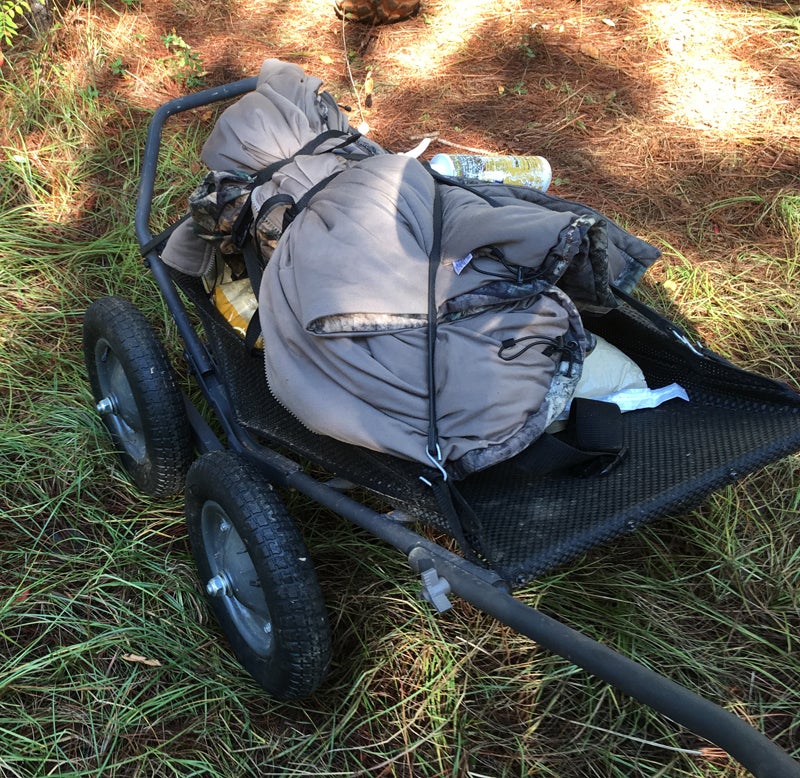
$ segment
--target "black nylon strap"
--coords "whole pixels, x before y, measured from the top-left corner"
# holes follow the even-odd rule
[[[541,476],[568,470],[579,476],[606,475],[618,466],[627,454],[623,436],[620,409],[614,404],[583,398],[573,398],[566,430],[557,434],[543,434],[526,449],[511,460],[515,467],[533,476]]]
[[[295,201],[289,194],[276,194],[266,200],[261,206],[255,218],[255,222],[257,223],[269,213],[273,209],[281,205],[295,206]]]
[[[256,173],[254,179],[254,185],[257,186],[270,180],[277,171],[297,157],[312,154],[322,145],[329,140],[336,138],[341,138],[342,142],[326,150],[331,152],[351,144],[361,137],[360,132],[349,133],[337,130],[328,130],[320,134],[304,145],[296,152],[288,157],[270,164]]]
[[[616,404],[578,397],[573,400],[570,410],[575,445],[582,450],[609,453],[617,453],[622,447],[624,442],[622,434],[621,419],[621,411]]]
[[[473,544],[480,536],[481,527],[479,518],[472,508],[450,480],[445,481],[440,477],[435,477],[429,482],[440,511],[447,521],[449,533],[458,543],[466,558],[475,561],[476,557]],[[471,543],[468,537],[474,538]]]
[[[242,254],[244,259],[247,275],[256,300],[258,300],[261,281],[263,274],[263,268],[259,251],[253,239],[249,239],[242,248]],[[255,344],[261,332],[260,318],[257,307],[248,324],[245,336],[245,344],[250,354],[256,353]]]
[[[254,232],[257,232],[259,222],[269,214],[272,210],[283,205],[287,206],[281,226],[281,232],[286,228],[286,215],[292,211],[295,207],[295,201],[289,194],[276,194],[266,200],[259,209],[258,213],[253,221],[255,228]],[[251,235],[249,231],[244,235],[240,247],[243,251],[246,245],[251,242],[255,242],[260,265],[263,268],[266,264],[261,251],[257,235]],[[260,285],[260,274],[258,281]]]
[[[283,227],[284,231],[302,210],[306,207],[312,198],[343,171],[339,170],[323,179],[307,190],[299,200],[291,205],[284,214]]]
[[[341,142],[326,151],[331,152],[350,145],[361,137],[360,133],[355,132],[349,133],[337,130],[329,130],[318,135],[289,157],[276,161],[255,173],[251,187],[254,188],[269,181],[276,172],[299,156],[313,154],[319,146],[334,138],[342,138]],[[241,247],[246,239],[253,220],[251,205],[252,199],[252,189],[232,228],[232,237],[235,244]]]
[[[436,398],[435,363],[438,312],[436,303],[435,290],[436,275],[441,262],[441,246],[443,222],[443,211],[441,193],[438,186],[434,183],[433,218],[433,241],[429,257],[428,274],[427,346],[428,423],[428,457],[440,459],[441,457],[438,441]]]
[[[187,213],[160,233],[152,238],[149,242],[140,247],[140,252],[142,256],[146,256],[153,250],[158,248],[161,244],[166,242],[173,232],[184,222],[191,218],[191,214]]]
[[[260,350],[256,348],[256,343],[262,332],[258,309],[256,309],[247,327],[245,335],[245,345],[250,355],[255,356],[259,354]]]
[[[261,281],[263,274],[263,268],[260,260],[259,253],[254,241],[250,240],[242,247],[242,253],[248,278],[250,282],[252,290],[257,300],[258,298]]]

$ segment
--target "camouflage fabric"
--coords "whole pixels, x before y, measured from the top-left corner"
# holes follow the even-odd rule
[[[201,183],[189,197],[190,212],[195,225],[196,235],[215,244],[222,254],[233,254],[238,252],[231,239],[231,232],[243,206],[247,203],[253,183],[253,177],[244,171],[235,170],[231,171],[212,171],[207,174]]]
[[[273,209],[257,218],[252,228],[252,234],[259,248],[262,257],[265,263],[269,261],[280,237],[282,233],[283,216],[288,206],[283,205]]]
[[[382,24],[400,21],[409,17],[418,12],[420,5],[420,0],[335,0],[334,5],[335,12],[339,16],[352,21],[374,24]]]

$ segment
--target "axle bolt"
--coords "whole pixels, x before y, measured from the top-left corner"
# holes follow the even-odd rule
[[[107,415],[115,412],[115,402],[113,397],[109,396],[102,399],[96,404],[96,410],[101,415]]]
[[[211,578],[206,584],[206,591],[209,596],[216,597],[230,596],[231,590],[230,584],[227,576],[224,572]]]

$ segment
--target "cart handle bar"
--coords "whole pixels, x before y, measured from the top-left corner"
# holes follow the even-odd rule
[[[172,115],[240,96],[255,89],[257,85],[257,78],[251,77],[221,86],[200,91],[168,102],[162,105],[154,112],[149,125],[142,164],[135,214],[135,231],[141,248],[147,245],[154,239],[150,229],[151,208],[153,200],[156,174],[161,143],[161,134],[165,122]]]
[[[433,563],[438,574],[448,582],[453,592],[516,631],[556,654],[722,748],[757,778],[800,778],[800,764],[763,734],[741,718],[707,699],[537,610],[469,573],[463,566],[446,559],[434,559]],[[427,553],[411,554],[408,560],[413,568],[429,563]]]

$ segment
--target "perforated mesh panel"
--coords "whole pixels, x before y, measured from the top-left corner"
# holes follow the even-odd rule
[[[777,383],[740,370],[716,358],[698,356],[630,309],[625,308],[586,322],[590,329],[616,344],[640,364],[652,388],[677,381],[689,391],[691,403],[675,400],[658,408],[623,414],[622,421],[629,454],[621,466],[607,476],[580,478],[565,474],[531,478],[507,463],[471,477],[458,485],[481,520],[480,551],[494,570],[516,587],[592,548],[665,515],[677,513],[699,503],[709,493],[770,462],[800,449],[800,396]],[[184,279],[181,286],[197,304],[213,351],[234,402],[239,421],[250,430],[335,474],[389,497],[402,510],[446,532],[447,522],[436,508],[431,492],[419,481],[420,465],[343,444],[312,433],[273,400],[266,386],[262,358],[247,355],[242,342],[208,304],[199,285]]]
[[[624,435],[629,451],[626,461],[609,475],[582,479],[561,475],[526,480],[508,464],[475,476],[464,483],[461,489],[472,505],[481,506],[483,552],[506,577],[518,584],[565,562],[576,555],[653,520],[697,504],[712,491],[737,480],[741,476],[800,447],[800,416],[784,411],[754,412],[750,409],[735,412],[718,406],[673,401],[657,409],[623,414]]]

